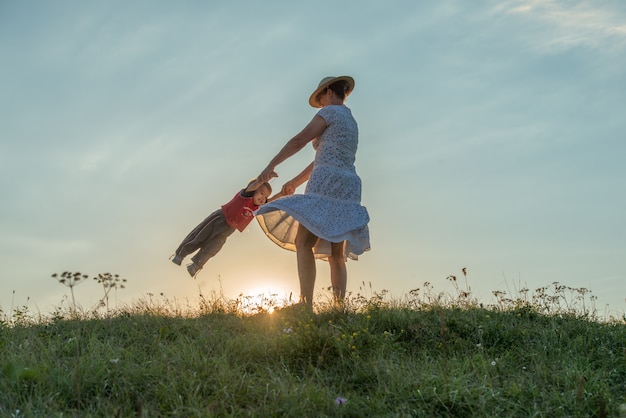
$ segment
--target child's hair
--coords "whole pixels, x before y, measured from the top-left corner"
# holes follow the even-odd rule
[[[265,182],[260,186],[259,187],[259,188],[264,186],[267,187],[268,191],[268,195],[271,195],[272,193],[272,188],[270,184],[268,183],[270,182]]]
[[[264,186],[267,187],[269,192],[268,195],[271,195],[272,193],[272,189],[271,185],[267,182],[265,182],[261,184],[257,189],[258,190],[259,188]],[[255,178],[254,178],[250,180],[246,187],[246,189],[255,182],[258,180]]]

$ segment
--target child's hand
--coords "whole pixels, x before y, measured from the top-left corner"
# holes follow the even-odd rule
[[[257,180],[261,183],[268,182],[269,180],[278,176],[274,169],[268,166],[269,167],[265,168],[257,178]]]

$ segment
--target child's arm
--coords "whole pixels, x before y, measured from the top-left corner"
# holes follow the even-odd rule
[[[266,203],[269,203],[284,196],[282,192],[278,192],[273,196],[272,197],[268,198]]]
[[[263,182],[258,181],[258,178],[253,181],[246,187],[244,191],[245,193],[249,193],[253,192],[259,188],[263,183]]]

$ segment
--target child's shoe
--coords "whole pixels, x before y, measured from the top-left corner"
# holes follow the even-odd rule
[[[181,265],[184,258],[185,257],[179,256],[181,255],[174,254],[171,258],[170,256],[171,261],[175,264],[179,266]]]
[[[201,269],[201,267],[196,264],[193,262],[187,265],[187,270],[191,277],[194,278]]]

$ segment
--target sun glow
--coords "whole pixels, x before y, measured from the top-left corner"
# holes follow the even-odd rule
[[[254,288],[246,290],[239,295],[237,299],[238,305],[238,309],[245,314],[252,314],[265,312],[270,314],[276,310],[294,303],[292,292],[283,289],[269,288]]]

